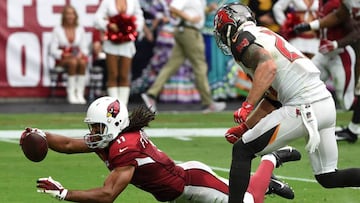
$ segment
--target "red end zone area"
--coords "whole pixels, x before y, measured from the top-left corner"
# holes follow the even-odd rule
[[[46,98],[51,96],[51,91],[50,87],[1,87],[0,96],[0,97],[5,98],[34,98],[32,97],[41,98]],[[66,96],[66,92],[64,87],[62,87],[55,90],[54,95],[55,96],[60,97],[64,97]]]

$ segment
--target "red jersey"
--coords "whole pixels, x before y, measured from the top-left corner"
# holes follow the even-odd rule
[[[338,25],[330,28],[325,28],[320,30],[320,39],[334,40],[338,40],[346,36],[346,34],[350,31],[346,25],[346,23],[342,23]],[[319,0],[319,17],[321,18],[332,12],[333,12],[338,8],[339,8],[341,4],[341,0]]]
[[[152,194],[159,201],[170,201],[175,199],[182,194],[185,185],[187,181],[184,169],[176,165],[173,160],[169,158],[166,154],[159,150],[148,138],[143,131],[131,132],[121,133],[116,139],[111,142],[107,148],[101,149],[96,152],[105,163],[110,171],[117,167],[128,166],[130,165],[135,166],[135,171],[130,184],[132,184],[139,188]]]

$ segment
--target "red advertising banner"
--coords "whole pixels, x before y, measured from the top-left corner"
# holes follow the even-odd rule
[[[69,4],[73,5],[77,10],[79,17],[79,23],[87,29],[90,43],[94,14],[101,0],[4,0],[0,5],[0,97],[4,98],[9,97],[45,97],[50,94],[49,85],[50,85],[49,72],[49,66],[48,47],[50,43],[51,32],[54,26],[60,24],[61,14],[64,5]]]

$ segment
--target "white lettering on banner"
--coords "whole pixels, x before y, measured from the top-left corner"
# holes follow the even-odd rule
[[[52,27],[61,23],[61,14],[60,12],[56,13],[54,13],[54,7],[59,6],[57,7],[63,6],[67,3],[66,2],[65,0],[37,0],[37,9],[36,7],[37,13],[36,11],[37,16],[37,20],[41,27]]]
[[[101,1],[97,0],[86,0],[88,1],[80,0],[72,0],[71,3],[76,9],[78,13],[79,17],[79,20],[80,24],[86,27],[93,27],[94,25],[94,18],[95,13],[90,13],[87,10],[88,7],[94,7],[99,5]]]
[[[7,23],[8,27],[13,28],[20,27],[24,27],[24,7],[27,6],[31,6],[32,2],[32,0],[15,0],[11,1],[7,1]]]
[[[69,4],[75,7],[79,17],[79,24],[85,27],[87,31],[92,30],[94,17],[97,7],[102,0],[15,0],[11,1],[9,0],[0,5],[0,18],[5,20],[0,23],[3,30],[0,34],[0,72],[5,74],[0,75],[0,86],[7,87],[38,87],[49,86],[50,81],[48,70],[53,64],[53,59],[49,59],[48,50],[49,43],[51,43],[51,32],[53,27],[61,23],[61,11],[63,6]],[[91,44],[91,32],[87,32],[87,38]]]
[[[43,70],[42,81],[44,86],[49,86],[50,84],[50,80],[49,69],[50,67],[54,67],[55,63],[55,61],[49,54],[49,48],[51,40],[52,33],[50,32],[43,32],[42,35],[42,54]]]
[[[29,87],[37,86],[40,80],[40,75],[41,71],[40,67],[40,49],[39,42],[36,35],[32,33],[25,33],[19,32],[11,35],[8,39],[6,55],[7,66],[8,70],[11,69],[11,71],[7,71],[7,76],[9,84],[14,87],[21,86],[31,86]]]

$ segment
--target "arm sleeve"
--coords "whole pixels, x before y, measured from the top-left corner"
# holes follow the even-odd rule
[[[86,56],[90,55],[89,54],[90,42],[89,38],[87,38],[85,30],[82,26],[80,29],[80,33],[82,33],[79,35],[83,36],[81,38],[80,45],[80,49],[83,55],[84,54]]]
[[[254,35],[247,31],[245,31],[238,35],[238,36],[235,43],[233,43],[231,47],[231,51],[235,60],[240,61],[241,61],[242,57],[244,53],[250,45],[254,43],[256,38],[255,37]]]
[[[139,157],[139,152],[137,151],[128,150],[126,153],[119,154],[115,156],[110,160],[114,168],[119,167],[127,166],[132,165],[136,167],[137,165],[136,158]]]
[[[143,12],[140,6],[139,1],[134,1],[135,7],[135,13],[134,13],[136,17],[136,21],[137,31],[139,32],[143,32],[144,23],[145,23]]]
[[[49,51],[51,56],[52,56],[56,59],[61,59],[61,58],[63,51],[59,48],[60,46],[59,32],[60,28],[59,27],[55,27],[52,32],[50,47],[50,49]]]

